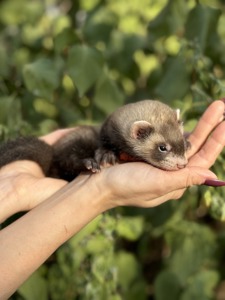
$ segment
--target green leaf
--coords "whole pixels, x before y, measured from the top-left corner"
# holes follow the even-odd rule
[[[80,242],[86,237],[87,237],[96,231],[100,224],[103,217],[101,216],[103,215],[100,215],[98,216],[88,224],[80,231],[73,237],[71,238],[69,242],[71,246],[72,246],[75,250],[77,246],[78,247]]]
[[[118,222],[116,229],[117,234],[120,236],[133,241],[138,239],[143,232],[144,228],[144,221],[142,217],[122,217]]]
[[[214,218],[218,220],[223,221],[225,220],[225,208],[224,193],[220,194],[222,193],[211,191],[214,189],[209,189],[205,194],[205,199],[204,199],[207,206],[209,206],[210,212],[210,213],[213,217]]]
[[[165,237],[171,252],[170,257],[168,262],[171,271],[173,271],[178,276],[183,285],[187,281],[189,277],[199,271],[199,269],[208,266],[209,262],[212,266],[215,262],[217,254],[217,247],[216,242],[215,235],[211,229],[204,225],[197,224],[193,222],[182,220],[184,221],[175,222],[166,233]]]
[[[106,251],[106,253],[94,257],[92,267],[92,271],[94,275],[101,284],[103,284],[110,273],[112,268],[112,260],[110,255]]]
[[[192,41],[198,42],[202,50],[203,52],[208,42],[212,39],[212,35],[217,35],[217,23],[221,12],[219,9],[215,9],[208,7],[204,5],[198,4],[193,8],[188,17],[186,25],[186,38]]]
[[[68,48],[68,47],[78,41],[76,40],[78,39],[74,32],[75,31],[70,28],[66,28],[63,30],[58,34],[56,36],[54,39],[54,45],[55,51],[59,53],[62,52]]]
[[[12,96],[7,96],[3,97],[0,97],[0,123],[5,124],[11,129],[20,122],[22,117],[21,114],[21,104],[20,99],[16,98]]]
[[[189,283],[181,297],[180,300],[200,300],[198,299],[205,300],[214,299],[214,292],[215,288],[219,281],[219,272],[207,270],[202,270],[194,276],[189,280]]]
[[[110,113],[123,104],[124,100],[124,96],[123,95],[114,81],[109,78],[106,74],[103,74],[101,78],[99,80],[96,89],[95,97],[94,98],[94,102],[98,108],[99,108],[107,114],[109,114]]]
[[[80,96],[83,96],[88,89],[92,87],[102,73],[103,63],[103,58],[100,52],[94,48],[91,48],[87,46],[80,46],[78,45],[73,47],[69,50],[67,64],[67,69],[69,75],[72,79],[79,92]]]
[[[20,1],[14,0],[8,0],[6,1],[2,1],[0,5],[0,19],[1,19],[3,23],[11,25],[21,24],[27,22],[33,23],[36,21],[41,17],[44,12],[44,8],[42,4],[37,1],[21,0]]]
[[[3,76],[4,77],[8,75],[9,71],[9,62],[7,58],[8,58],[6,49],[4,49],[6,48],[2,46],[4,45],[0,45],[0,76]]]
[[[158,300],[178,300],[180,292],[181,292],[182,286],[177,275],[170,271],[162,271],[157,277],[154,285],[155,291],[155,299]]]
[[[130,253],[123,251],[119,251],[115,258],[115,264],[117,265],[118,271],[118,279],[120,283],[121,286],[126,290],[129,286],[135,279],[136,278],[138,278],[139,274],[139,270],[138,263],[136,260],[134,255]]]
[[[26,18],[26,10],[28,2],[27,0],[19,0],[21,1],[14,0],[11,0],[7,1],[3,1],[0,6],[0,19],[6,24],[19,24],[23,22]]]
[[[188,76],[188,72],[184,59],[181,57],[175,57],[177,58],[168,59],[168,60],[164,68],[162,76],[160,81],[155,90],[157,94],[161,97],[166,100],[170,100],[182,98],[187,93],[189,85],[190,84]]]
[[[86,39],[93,45],[100,41],[105,42],[103,43],[108,44],[110,41],[112,29],[117,25],[118,21],[116,17],[107,7],[108,6],[102,5],[104,6],[101,6],[97,9],[91,14],[89,14],[87,20],[84,25],[83,29],[83,33]]]
[[[149,38],[152,43],[161,37],[167,37],[182,30],[188,11],[188,4],[185,2],[177,0],[172,0],[174,1],[166,1],[167,3],[165,6],[155,18],[149,23],[148,27],[149,33],[150,31]]]
[[[52,99],[53,94],[54,90],[58,87],[60,78],[59,67],[55,65],[55,63],[51,60],[43,58],[40,59],[32,63],[25,65],[23,69],[23,77],[26,85],[29,91],[35,95],[39,97],[47,98],[48,99]]]
[[[48,295],[47,282],[39,273],[39,271],[37,271],[19,288],[19,294],[26,300],[48,300]]]
[[[88,253],[93,254],[97,254],[112,248],[112,241],[109,239],[105,237],[107,236],[102,235],[98,235],[93,237],[92,237],[88,240],[86,245],[85,247],[85,251]]]

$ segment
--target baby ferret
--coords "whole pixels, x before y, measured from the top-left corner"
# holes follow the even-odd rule
[[[185,167],[187,163],[186,151],[189,144],[183,136],[183,130],[178,111],[172,109],[167,105],[155,100],[143,100],[135,103],[124,105],[111,114],[100,127],[90,126],[79,126],[64,136],[51,146],[35,137],[20,137],[3,143],[0,148],[0,168],[11,162],[19,160],[31,160],[38,163],[46,176],[64,179],[70,181],[74,179],[81,172],[89,170],[93,172],[99,172],[102,166],[110,164],[114,164],[121,161],[142,161],[164,170],[177,170]]]

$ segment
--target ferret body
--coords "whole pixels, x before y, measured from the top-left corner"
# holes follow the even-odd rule
[[[9,163],[18,160],[32,160],[39,164],[46,176],[61,178],[70,181],[82,172],[89,170],[93,172],[99,172],[102,166],[110,164],[114,164],[122,160],[143,161],[164,170],[177,170],[186,166],[187,163],[186,152],[188,144],[183,135],[182,125],[177,112],[161,102],[152,100],[145,100],[134,103],[125,105],[119,108],[107,118],[101,127],[87,126],[79,126],[64,136],[52,146],[49,145],[35,137],[21,137],[2,144],[0,148],[0,168]]]

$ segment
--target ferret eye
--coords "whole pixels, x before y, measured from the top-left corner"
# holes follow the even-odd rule
[[[167,145],[159,145],[158,148],[160,152],[167,152],[168,150],[166,146]]]

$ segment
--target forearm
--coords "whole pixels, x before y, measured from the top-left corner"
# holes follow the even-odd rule
[[[94,185],[87,182],[82,182],[76,181],[69,184],[15,222],[4,229],[0,233],[0,258],[1,262],[0,299],[6,299],[35,271],[58,247],[75,234],[83,227],[99,214],[107,208],[104,206],[105,195],[99,192]]]

